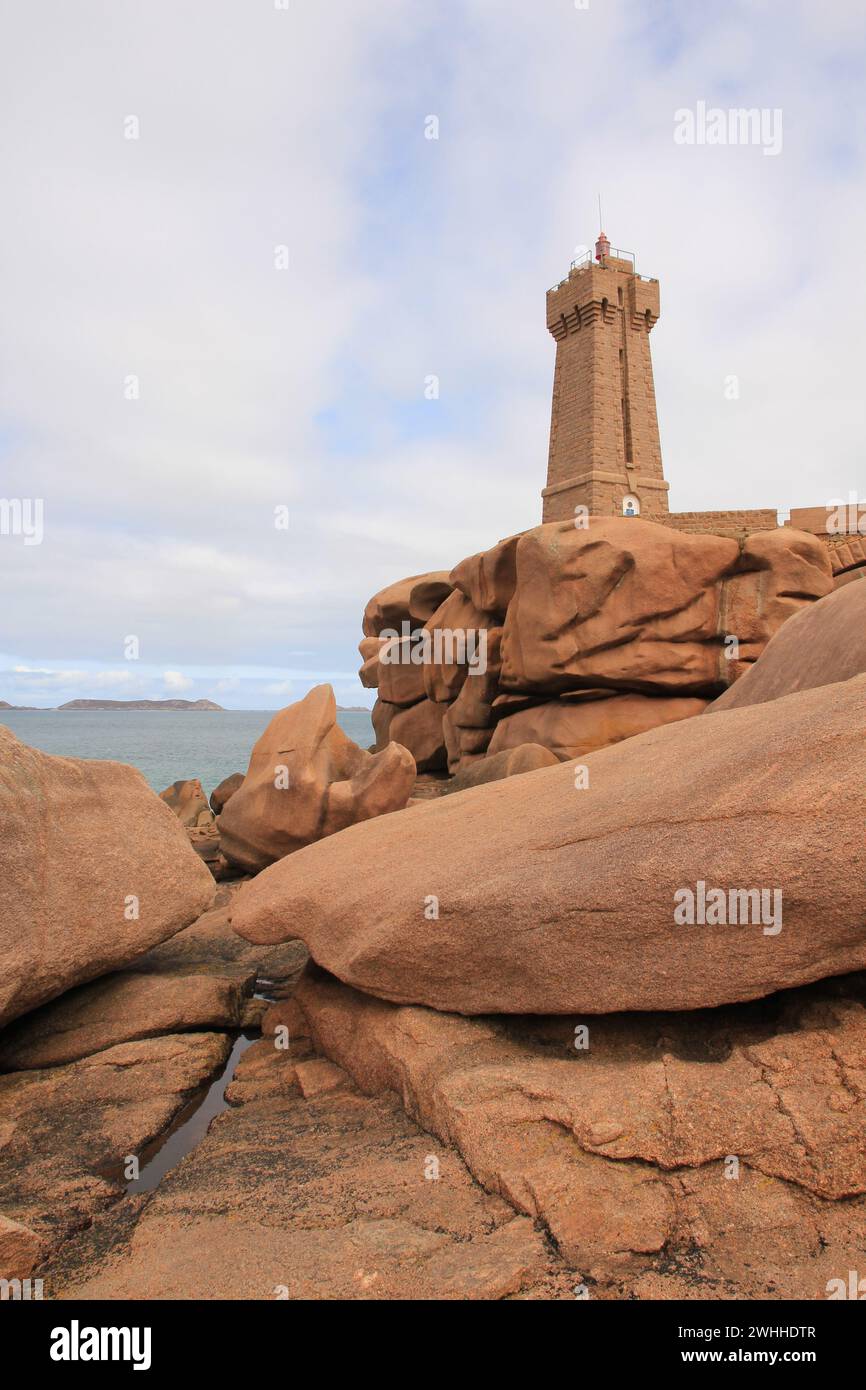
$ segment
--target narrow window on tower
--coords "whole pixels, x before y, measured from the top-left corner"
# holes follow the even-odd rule
[[[619,348],[619,361],[621,380],[621,414],[624,458],[629,464],[632,460],[632,448],[630,418],[627,395],[627,386],[624,350]]]

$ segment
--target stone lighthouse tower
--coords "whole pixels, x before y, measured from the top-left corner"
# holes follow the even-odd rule
[[[556,341],[556,348],[547,485],[543,492],[543,522],[571,519],[577,506],[585,506],[591,515],[657,515],[668,512],[667,485],[663,473],[649,339],[659,315],[659,282],[636,274],[633,257],[612,249],[603,231],[596,244],[594,263],[589,254],[571,267],[568,277],[547,293],[547,327]]]

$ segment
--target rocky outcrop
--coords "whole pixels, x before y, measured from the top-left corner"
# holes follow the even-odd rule
[[[189,1031],[236,1030],[245,1022],[245,1009],[253,990],[256,975],[252,971],[244,982],[212,973],[192,974],[151,974],[120,972],[70,992],[30,1014],[0,1034],[0,1071],[25,1070],[63,1065],[127,1041]]]
[[[707,701],[692,697],[653,697],[636,694],[613,694],[607,691],[583,692],[520,709],[499,720],[488,746],[488,755],[493,756],[527,743],[542,744],[563,761],[578,758],[659,726],[693,717],[704,710]]]
[[[365,1093],[389,1099],[395,1093],[415,1121],[455,1149],[477,1180],[548,1231],[561,1258],[595,1298],[826,1299],[828,1281],[845,1275],[866,1238],[866,977],[861,975],[781,995],[776,1001],[688,1014],[664,1014],[470,1019],[374,1000],[312,969],[303,977],[296,996],[315,1046],[348,1072]]]
[[[166,1130],[183,1105],[224,1065],[231,1048],[231,1039],[223,1033],[184,1033],[123,1043],[66,1065],[0,1075],[0,1207],[5,1215],[30,1229],[46,1253],[66,1240],[115,1203],[124,1190],[123,1167],[127,1157],[139,1155]]]
[[[732,709],[776,699],[795,692],[843,681],[866,671],[866,584],[849,583],[797,613],[775,634],[763,653],[738,682],[709,706],[707,713]]]
[[[350,984],[380,997],[463,1013],[603,1013],[626,1009],[693,1009],[757,997],[782,988],[866,966],[864,907],[866,846],[861,787],[866,773],[866,676],[762,705],[668,725],[588,756],[582,765],[563,764],[415,806],[410,814],[355,827],[280,864],[240,890],[232,925],[249,941],[274,942],[298,933],[319,963]]]
[[[219,815],[231,797],[242,785],[244,778],[244,774],[240,772],[235,772],[223,779],[213,791],[210,798],[210,806],[215,816]]]
[[[415,778],[415,764],[408,750],[392,742],[381,754],[371,755],[354,744],[338,726],[335,698],[330,686],[320,685],[311,690],[303,699],[276,714],[254,747],[245,779],[226,804],[218,820],[221,852],[228,862],[252,873],[303,847],[354,824],[405,807]]]
[[[223,885],[213,908],[124,971],[70,992],[0,1032],[3,1068],[15,1068],[0,1076],[0,1278],[26,1277],[59,1250],[68,1251],[70,1240],[105,1216],[111,1229],[133,1220],[143,1199],[127,1192],[126,1162],[132,1155],[143,1167],[182,1116],[190,1117],[228,1060],[238,1029],[257,1030],[267,1003],[251,994],[265,989],[278,995],[289,988],[308,958],[303,944],[293,941],[266,952],[243,941],[227,925],[235,885]],[[54,1278],[46,1275],[46,1298],[55,1297]]]
[[[753,535],[741,547],[731,538],[681,533],[653,522],[592,519],[585,530],[567,524],[545,525],[522,536],[517,547],[517,585],[504,623],[502,689],[548,695],[584,688],[601,687],[669,695],[706,694],[732,682],[758,654],[780,624],[809,601],[830,592],[832,581],[826,549],[813,536],[784,530]],[[724,639],[736,637],[736,648]]]
[[[384,748],[396,709],[411,707],[425,697],[446,708],[443,729],[450,773],[525,741],[539,741],[567,759],[676,718],[690,717],[750,668],[773,635],[790,616],[832,591],[831,563],[820,539],[788,528],[757,533],[740,542],[726,536],[688,534],[643,519],[593,517],[584,528],[568,522],[544,524],[459,563],[450,575],[453,590],[422,624],[410,612],[411,579],[371,600],[378,621],[365,614],[363,683],[378,686],[380,701],[374,713],[378,748]],[[375,648],[384,612],[416,629],[389,650]],[[568,698],[606,695],[628,702],[593,711],[558,708]],[[507,720],[531,705],[549,706],[544,715],[525,716],[509,729]],[[452,638],[469,633],[468,651],[461,651]],[[416,753],[410,728],[406,745]],[[478,637],[485,650],[478,662]]]
[[[445,769],[447,759],[443,725],[443,721],[447,706],[424,698],[416,704],[407,709],[397,709],[388,724],[389,738],[402,747],[411,749],[419,773]]]
[[[43,1253],[43,1242],[37,1234],[25,1225],[0,1214],[0,1279],[28,1279],[39,1262]]]
[[[502,1197],[483,1191],[452,1148],[414,1125],[394,1097],[364,1097],[343,1069],[313,1053],[298,1010],[280,1005],[263,1027],[263,1037],[245,1052],[225,1095],[230,1107],[215,1118],[196,1149],[145,1200],[133,1198],[93,1217],[84,1230],[42,1267],[47,1297],[58,1299],[198,1299],[493,1300],[512,1297],[568,1296],[574,1280],[535,1224]],[[275,1047],[276,1025],[291,1035],[291,1048]]]
[[[165,802],[178,818],[181,824],[188,829],[203,828],[212,824],[214,817],[199,779],[177,780],[158,795]]]
[[[378,638],[384,629],[395,629],[398,633],[404,620],[422,624],[427,621],[451,592],[453,585],[446,570],[414,576],[389,585],[371,598],[366,607],[363,618],[363,630],[365,638]]]
[[[558,759],[555,753],[540,744],[525,743],[519,746],[482,758],[459,772],[446,783],[442,793],[448,795],[524,773],[555,765]]]
[[[4,901],[0,918],[0,1023],[7,1022],[70,988],[125,965],[181,929],[209,907],[214,897],[214,880],[193,851],[179,821],[132,767],[109,761],[69,759],[47,755],[20,743],[5,727],[0,727],[0,882]]]

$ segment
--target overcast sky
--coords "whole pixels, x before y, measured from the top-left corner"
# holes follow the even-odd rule
[[[328,679],[342,703],[370,703],[356,680],[361,611],[372,592],[403,575],[443,567],[539,520],[546,466],[554,345],[545,328],[545,291],[597,235],[600,191],[607,235],[661,282],[662,314],[652,339],[664,460],[672,509],[816,505],[866,489],[864,453],[864,7],[860,0],[728,0],[719,6],[671,0],[321,0],[1,0],[0,499],[44,499],[43,542],[0,534],[0,699],[49,706],[77,696],[209,696],[232,708],[276,708]],[[781,110],[782,150],[676,143],[676,112],[699,104]],[[139,638],[139,660],[124,658],[127,637]],[[426,399],[425,380],[437,376],[439,399]],[[275,527],[276,507],[288,508],[288,529]]]

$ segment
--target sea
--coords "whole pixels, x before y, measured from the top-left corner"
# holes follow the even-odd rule
[[[178,779],[200,778],[207,796],[230,773],[247,770],[251,749],[276,711],[228,711],[38,710],[34,711],[0,711],[0,721],[24,742],[47,753],[78,758],[114,760],[137,766],[157,794]],[[367,712],[338,712],[338,724],[353,741],[366,749],[376,740],[371,719]]]

